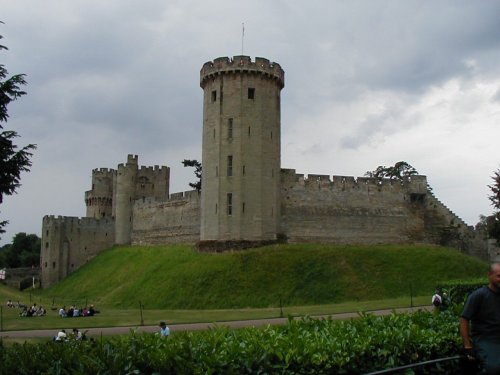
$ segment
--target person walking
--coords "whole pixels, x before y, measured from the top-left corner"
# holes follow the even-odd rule
[[[467,357],[472,359],[478,358],[484,374],[500,374],[500,262],[494,262],[489,266],[488,277],[489,281],[488,285],[481,287],[470,294],[467,300],[460,318],[460,332]]]

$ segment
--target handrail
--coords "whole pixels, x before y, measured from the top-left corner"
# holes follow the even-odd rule
[[[463,356],[457,355],[455,356],[442,358],[416,363],[398,367],[382,370],[377,371],[364,374],[365,375],[371,375],[390,374],[403,370],[427,365],[432,364],[460,359]]]

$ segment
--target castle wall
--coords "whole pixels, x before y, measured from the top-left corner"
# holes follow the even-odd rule
[[[88,218],[44,216],[42,224],[42,239],[41,252],[42,284],[44,288],[56,283],[80,267],[104,249],[109,248],[113,245],[115,236],[114,229],[114,220],[110,218],[99,219]]]
[[[200,195],[198,191],[195,190],[182,193],[177,193],[173,194],[167,199],[146,198],[137,200],[134,205],[133,212],[134,217],[132,235],[132,244],[137,245],[147,245],[171,243],[196,243],[200,238]]]
[[[405,243],[422,241],[424,236],[424,212],[425,208],[422,198],[427,190],[425,176],[413,176],[411,180],[404,183],[398,181],[382,180],[344,176],[309,175],[305,178],[294,170],[282,170],[282,192],[281,201],[282,213],[281,230],[290,242],[313,242],[353,244]]]
[[[468,225],[429,191],[426,198],[425,223],[425,235],[427,242],[455,248],[460,251],[487,261],[491,260],[488,252],[488,243],[475,231],[473,227]]]

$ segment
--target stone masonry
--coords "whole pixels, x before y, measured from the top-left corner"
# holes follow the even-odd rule
[[[84,193],[87,212],[85,218],[47,216],[43,217],[41,260],[43,288],[55,284],[103,250],[117,244],[147,245],[177,243],[208,243],[207,249],[241,248],[248,244],[269,243],[275,241],[345,244],[400,244],[423,243],[451,246],[462,252],[484,259],[489,259],[487,243],[476,235],[475,231],[436,198],[428,188],[426,176],[412,176],[403,181],[348,176],[301,174],[292,169],[281,169],[280,121],[280,93],[284,86],[284,72],[280,65],[263,58],[252,60],[248,56],[221,57],[204,64],[200,73],[200,85],[203,90],[203,138],[202,155],[203,173],[202,190],[169,194],[170,170],[167,166],[139,167],[137,155],[128,155],[127,162],[114,169],[101,168],[92,170],[92,189]],[[493,251],[490,244],[490,253],[498,257],[498,250]]]

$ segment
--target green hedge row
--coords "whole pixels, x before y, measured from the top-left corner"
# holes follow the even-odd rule
[[[452,306],[455,313],[459,314],[469,294],[475,290],[487,284],[488,284],[488,279],[479,279],[462,281],[450,281],[441,283],[437,285],[436,290],[443,298],[443,303],[440,307],[440,310],[445,310]]]
[[[460,349],[460,341],[457,316],[449,311],[438,313],[420,311],[412,314],[394,314],[383,317],[362,314],[360,318],[347,321],[333,321],[329,319],[304,318],[300,320],[291,320],[284,326],[269,326],[263,329],[249,328],[233,330],[222,327],[208,331],[175,333],[168,340],[152,334],[132,334],[93,342],[88,341],[57,343],[0,345],[0,374],[215,374],[359,374],[439,358],[456,355]],[[458,373],[458,363],[449,362],[429,370],[434,374]]]

